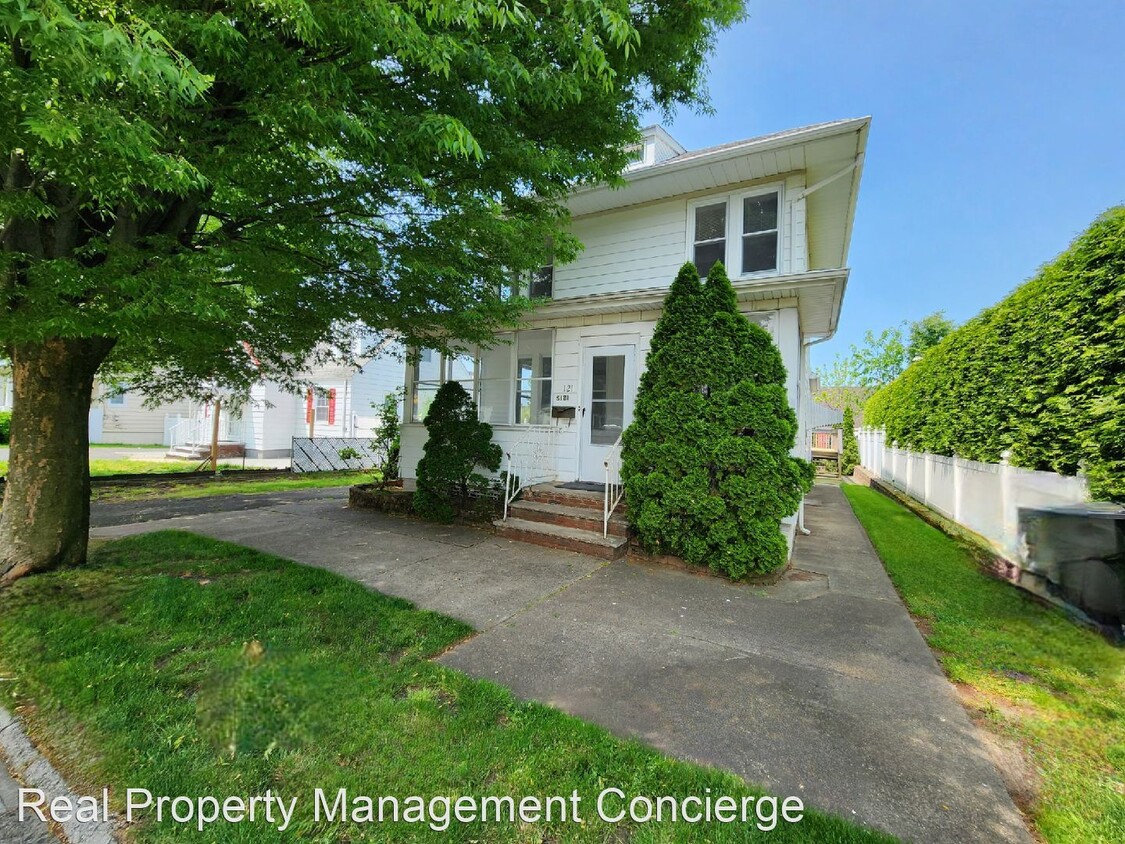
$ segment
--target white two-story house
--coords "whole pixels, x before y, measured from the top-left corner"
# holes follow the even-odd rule
[[[773,335],[788,371],[788,395],[801,423],[795,453],[808,458],[811,404],[808,348],[835,333],[848,278],[847,258],[870,120],[861,118],[824,123],[688,152],[660,127],[649,127],[620,188],[598,187],[576,191],[569,199],[573,232],[586,247],[573,263],[543,269],[531,283],[531,295],[550,298],[526,317],[526,327],[505,336],[508,342],[451,360],[425,351],[418,365],[407,367],[406,419],[402,431],[402,474],[410,484],[427,435],[421,420],[441,381],[460,380],[476,398],[482,420],[489,422],[523,484],[546,481],[613,484],[620,433],[630,424],[637,383],[667,289],[684,261],[694,261],[703,276],[716,260],[725,263],[743,312]],[[798,514],[784,528],[792,535]]]

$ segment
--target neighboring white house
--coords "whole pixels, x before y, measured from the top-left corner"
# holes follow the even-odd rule
[[[387,394],[401,390],[405,368],[401,348],[389,343],[389,348],[381,347],[361,365],[342,364],[317,366],[303,375],[316,388],[301,396],[284,391],[276,382],[264,381],[251,388],[250,401],[236,412],[221,409],[219,436],[226,455],[242,453],[251,458],[289,458],[292,437],[370,437],[379,425],[378,411],[371,405],[379,405]],[[144,406],[145,394],[139,391],[114,392],[96,384],[91,416],[91,441],[130,444],[162,444],[187,456],[209,450],[213,429],[213,405],[185,400],[152,408]]]
[[[858,118],[815,125],[689,152],[658,127],[649,128],[620,189],[601,187],[578,190],[569,198],[572,231],[586,247],[573,263],[543,269],[531,282],[531,295],[551,298],[528,316],[526,329],[503,336],[509,342],[451,360],[425,351],[418,365],[407,367],[406,416],[402,431],[401,473],[410,484],[427,435],[421,421],[436,389],[445,380],[461,380],[477,400],[481,418],[493,425],[495,439],[513,458],[513,474],[536,480],[603,482],[631,418],[637,384],[668,287],[684,261],[694,260],[703,275],[717,259],[727,266],[742,312],[773,335],[788,371],[787,393],[801,423],[795,453],[808,458],[812,415],[808,347],[834,335],[849,274],[847,258],[870,119]],[[796,515],[786,528],[792,536]]]

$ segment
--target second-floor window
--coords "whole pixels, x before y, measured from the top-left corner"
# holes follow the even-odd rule
[[[731,277],[774,272],[779,269],[780,196],[777,190],[758,191],[703,200],[690,206],[689,224],[691,228],[691,257],[701,276],[705,276],[716,262],[722,261]]]
[[[554,270],[553,265],[548,264],[542,267],[537,271],[532,274],[529,287],[529,294],[530,298],[551,298],[553,291],[553,282]]]
[[[744,197],[742,201],[741,266],[741,274],[748,274],[773,270],[777,269],[778,239],[778,193],[770,193]]]
[[[694,251],[693,260],[700,275],[705,276],[717,261],[726,261],[726,242],[727,200],[721,202],[696,206],[694,212]]]

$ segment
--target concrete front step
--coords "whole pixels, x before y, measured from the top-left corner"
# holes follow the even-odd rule
[[[609,560],[616,560],[625,557],[628,541],[627,537],[611,535],[607,539],[601,536],[600,526],[597,532],[559,525],[511,517],[506,520],[497,520],[493,523],[501,535],[513,539],[543,546],[573,551]]]
[[[524,520],[573,528],[587,531],[601,535],[603,527],[603,510],[584,506],[574,506],[521,499],[512,503],[509,508],[510,517]],[[610,535],[624,537],[628,535],[628,523],[620,513],[616,512],[611,517],[608,527]]]
[[[165,456],[169,458],[188,460],[201,460],[209,457],[212,449],[209,444],[190,444],[177,446],[170,449]],[[238,458],[245,456],[245,445],[239,442],[229,441],[219,441],[218,446],[220,459]]]

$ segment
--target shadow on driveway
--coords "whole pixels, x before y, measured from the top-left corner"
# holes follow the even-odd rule
[[[806,514],[812,536],[798,538],[792,572],[773,586],[740,585],[655,565],[601,560],[501,539],[484,531],[432,525],[349,508],[342,493],[312,489],[307,499],[269,502],[254,509],[199,513],[140,525],[94,530],[95,537],[169,528],[189,529],[340,573],[373,588],[469,622],[481,632],[440,658],[443,663],[643,741],[675,756],[730,770],[781,795],[800,795],[808,804],[917,842],[1030,842],[1030,838],[983,744],[892,586],[869,542],[838,487],[816,486]]]

